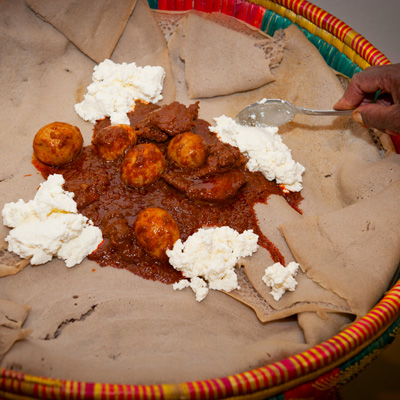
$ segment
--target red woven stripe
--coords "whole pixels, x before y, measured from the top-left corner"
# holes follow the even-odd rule
[[[265,385],[269,387],[276,385],[278,381],[277,375],[274,370],[270,367],[268,366],[266,366],[261,369],[263,370],[265,377]],[[267,378],[269,377],[270,379]]]
[[[330,341],[328,342],[324,342],[319,345],[321,347],[325,350],[327,355],[327,359],[326,360],[327,364],[333,360],[335,360],[339,355],[338,349]]]
[[[321,21],[321,28],[327,30],[327,26],[328,27],[330,23],[331,24],[335,17],[328,13],[327,13]]]
[[[395,316],[396,312],[396,310],[393,303],[388,301],[381,303],[382,308],[384,308],[390,316],[389,319],[393,318]]]
[[[295,359],[297,363],[299,368],[300,368],[301,374],[302,375],[308,372],[309,368],[306,367],[308,366],[305,366],[302,359],[303,359],[303,355],[302,354],[298,354],[293,357],[294,361]]]
[[[215,397],[222,397],[223,395],[223,391],[220,384],[218,380],[211,380],[214,386],[215,387],[214,392],[216,395]]]
[[[312,7],[312,5],[311,3],[299,2],[299,4],[297,6],[296,13],[300,15],[305,16],[307,15],[307,10]]]
[[[311,352],[312,353],[313,353],[316,364],[317,368],[318,368],[325,364],[327,359],[327,357],[326,353],[323,348],[319,346],[315,346]],[[312,352],[317,352],[318,354],[319,355],[315,354]]]
[[[287,358],[289,359],[282,360],[278,363],[281,364],[285,367],[288,377],[289,380],[293,379],[299,376],[298,372],[295,365],[293,363],[291,358]],[[284,372],[282,370],[284,380],[286,379],[285,376]]]
[[[316,25],[318,26],[319,16],[322,11],[322,10],[314,5],[312,5],[312,6],[310,9],[309,19]]]
[[[311,352],[306,352],[308,353],[303,353],[299,354],[296,358],[298,359],[301,366],[303,372],[306,373],[310,372],[310,371],[314,370],[315,363],[312,361],[315,359],[315,355]]]
[[[382,313],[379,308],[374,308],[369,314],[370,316],[374,316],[376,317],[375,322],[377,322],[379,327],[382,327],[387,320],[386,316],[384,315],[382,315]]]
[[[261,386],[260,381],[257,374],[256,375],[255,370],[249,370],[251,371],[247,371],[246,375],[248,375],[250,375],[252,379],[252,382],[254,382],[254,384],[252,387],[251,381],[248,380],[250,379],[246,377],[246,386],[248,389],[248,391],[253,391],[253,387],[254,385],[256,389],[257,390],[259,390]]]
[[[314,352],[310,351],[307,351],[309,352],[300,355],[306,362],[308,366],[308,372],[311,371],[315,370],[319,367],[320,363],[320,360]]]
[[[214,387],[211,383],[211,381],[203,381],[203,384],[206,386],[205,391],[207,395],[206,396],[207,399],[211,399],[215,397],[215,391]]]
[[[241,375],[242,379],[243,377],[245,388],[246,388],[246,392],[250,392],[252,388],[251,386],[251,382],[250,382],[248,377],[247,374],[248,373],[244,373],[242,374]]]
[[[368,332],[368,337],[371,337],[373,333],[373,329],[371,328],[370,324],[366,323],[367,322],[362,319],[358,321],[358,324],[362,325]]]
[[[235,394],[241,394],[243,393],[243,389],[242,384],[238,377],[238,375],[233,375],[232,377],[235,382],[237,389],[237,391],[235,391]]]
[[[286,378],[285,373],[285,372],[281,366],[281,363],[280,362],[275,365],[279,371],[279,377],[280,381],[278,382],[284,382]]]
[[[339,20],[338,21],[337,30],[335,34],[342,42],[345,42],[346,36],[353,30],[349,27],[343,22]]]

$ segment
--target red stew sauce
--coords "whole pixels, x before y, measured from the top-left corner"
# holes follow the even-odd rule
[[[155,143],[168,162],[163,175],[153,184],[140,188],[130,188],[122,182],[120,176],[120,168],[123,158],[108,162],[101,158],[93,145],[86,146],[73,162],[61,167],[46,166],[34,158],[33,163],[45,178],[54,173],[62,174],[65,180],[64,189],[75,193],[74,199],[77,203],[79,212],[87,217],[102,230],[104,241],[89,257],[100,265],[126,269],[141,277],[170,284],[180,280],[183,276],[167,262],[163,262],[148,255],[137,242],[133,228],[136,217],[142,210],[151,207],[161,208],[170,213],[177,223],[182,241],[204,226],[229,226],[241,233],[245,230],[252,229],[259,237],[259,244],[269,251],[273,260],[285,264],[284,259],[277,248],[261,233],[253,207],[256,202],[266,202],[269,195],[274,194],[283,196],[291,206],[299,212],[300,193],[285,193],[280,186],[265,179],[261,173],[250,172],[245,168],[246,159],[234,147],[221,143],[208,128],[209,124],[205,121],[197,118],[198,104],[188,107],[174,103],[170,106],[161,107],[150,104],[137,103],[135,110],[128,114],[132,126],[136,131],[139,143]],[[207,145],[209,154],[205,165],[190,171],[172,165],[167,158],[167,145],[174,135],[189,130],[200,135]],[[97,122],[94,128],[94,133],[110,125],[109,118]],[[213,197],[215,192],[228,193],[228,198]],[[217,185],[225,185],[220,191]],[[195,190],[199,187],[206,188],[201,190]],[[213,188],[207,192],[207,186]]]

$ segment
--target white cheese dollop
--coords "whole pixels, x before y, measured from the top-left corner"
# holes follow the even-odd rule
[[[15,202],[5,204],[2,213],[4,225],[12,228],[5,240],[8,242],[8,250],[17,254],[23,258],[31,258],[30,263],[35,266],[50,261],[54,256],[64,260],[68,268],[80,263],[88,255],[96,249],[102,241],[102,234],[100,229],[94,226],[92,222],[82,215],[77,213],[77,206],[73,198],[74,194],[63,190],[64,179],[62,175],[56,174],[48,177],[47,181],[41,184],[34,198],[26,203],[21,199]]]
[[[146,102],[157,103],[162,97],[163,82],[165,77],[165,70],[159,66],[148,66],[140,67],[133,63],[128,64],[126,63],[119,64],[107,59],[101,63],[94,67],[94,72],[92,76],[92,83],[88,86],[87,91],[83,101],[75,105],[75,110],[80,117],[85,120],[94,123],[98,120],[103,118],[109,116],[113,125],[118,124],[129,124],[129,119],[127,114],[135,104],[135,100],[142,100]]]
[[[285,268],[281,263],[276,263],[266,269],[264,275],[262,279],[267,286],[272,288],[270,293],[277,302],[286,291],[294,291],[297,285],[297,282],[294,277],[297,275],[299,264],[295,262],[290,262]]]
[[[292,157],[289,149],[282,141],[281,137],[277,133],[279,128],[273,127],[252,127],[242,126],[238,124],[232,119],[223,115],[223,116],[215,118],[216,126],[209,127],[210,131],[215,132],[218,138],[223,142],[228,143],[239,148],[240,151],[249,158],[247,166],[250,171],[259,171],[270,181],[275,179],[278,184],[283,184],[286,190],[299,192],[302,188],[302,175],[305,169],[302,165],[294,161]]]
[[[204,299],[208,293],[208,289],[223,290],[228,292],[239,288],[236,274],[234,269],[239,258],[249,256],[255,252],[258,248],[258,235],[254,234],[252,230],[245,231],[241,234],[229,227],[225,227],[200,229],[188,238],[184,243],[179,239],[174,245],[173,249],[167,250],[166,254],[168,255],[170,264],[176,269],[182,272],[185,278],[190,280],[183,280],[174,285],[174,289],[182,289],[186,287],[191,287],[196,294],[196,300],[200,301]]]

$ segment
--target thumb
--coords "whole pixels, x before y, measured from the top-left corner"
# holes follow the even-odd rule
[[[357,114],[361,115],[363,124],[378,129],[382,131],[392,131],[391,134],[400,134],[400,104],[395,104],[387,106],[379,104],[367,104],[358,107],[354,113],[356,122],[361,122],[356,118]]]
[[[359,103],[351,99],[351,100],[344,96],[338,101],[337,101],[333,107],[333,109],[338,110],[350,110],[355,108]]]

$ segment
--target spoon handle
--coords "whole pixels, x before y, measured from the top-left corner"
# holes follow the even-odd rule
[[[312,115],[317,115],[326,116],[333,115],[340,116],[351,115],[354,110],[313,110],[305,108],[298,107],[299,112],[303,114]]]

